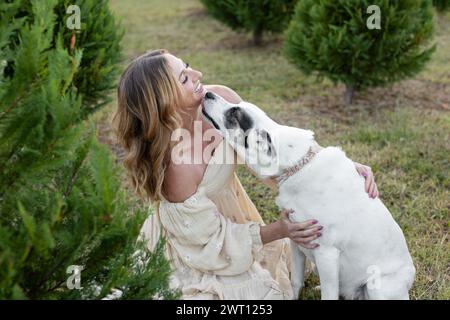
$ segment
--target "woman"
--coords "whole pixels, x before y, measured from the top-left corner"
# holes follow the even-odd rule
[[[218,94],[233,104],[242,100],[232,89],[218,85],[203,86],[201,82],[202,74],[165,50],[156,50],[147,53],[134,60],[123,73],[118,88],[118,107],[114,120],[119,141],[128,153],[123,162],[129,173],[136,192],[145,199],[149,199],[156,204],[157,211],[147,219],[140,234],[152,251],[161,234],[167,239],[166,254],[174,270],[171,279],[171,287],[181,289],[182,299],[291,299],[293,295],[289,279],[289,239],[306,248],[313,249],[318,245],[311,242],[321,236],[322,226],[316,221],[310,220],[299,223],[290,223],[287,210],[282,210],[279,221],[266,225],[240,183],[235,173],[235,164],[225,163],[219,160],[226,154],[233,152],[218,132],[203,120],[201,113],[202,100],[207,90]],[[174,160],[172,153],[177,142],[172,135],[179,128],[191,133],[191,141],[184,141],[184,151],[190,152],[200,148],[203,152],[209,150],[199,163],[180,163]],[[366,177],[366,189],[370,196],[375,197],[379,194],[369,167],[355,164],[357,171]],[[207,141],[195,139],[196,124],[201,124],[200,133],[214,131],[213,138]]]

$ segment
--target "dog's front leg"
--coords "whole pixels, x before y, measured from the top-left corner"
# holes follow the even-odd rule
[[[299,294],[301,290],[304,285],[304,281],[305,265],[306,257],[299,247],[295,242],[291,240],[291,246],[290,244],[291,252],[291,282],[293,293],[293,298],[298,299]]]
[[[321,296],[322,300],[339,300],[339,250],[333,247],[320,246],[320,247],[314,250],[314,256],[317,269],[319,274],[321,290]]]

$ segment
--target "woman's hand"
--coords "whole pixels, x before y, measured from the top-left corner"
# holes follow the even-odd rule
[[[317,248],[320,244],[313,244],[310,242],[322,236],[321,231],[324,228],[320,225],[319,225],[317,220],[309,220],[299,223],[291,222],[289,218],[289,214],[293,212],[293,210],[286,210],[286,209],[281,212],[281,218],[279,222],[281,226],[283,237],[287,237],[294,241],[297,244],[303,247],[308,249],[312,249]]]
[[[354,162],[356,169],[359,174],[365,178],[365,190],[369,195],[371,198],[375,198],[379,196],[379,194],[376,183],[375,184],[374,176],[370,167],[361,164],[356,162]]]

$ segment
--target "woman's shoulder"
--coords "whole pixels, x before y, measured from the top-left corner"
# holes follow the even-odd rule
[[[234,90],[226,86],[222,85],[206,85],[204,86],[207,91],[211,91],[219,95],[231,103],[239,103],[243,100],[242,99]]]
[[[176,203],[182,203],[196,192],[202,180],[203,174],[203,170],[201,166],[186,164],[172,165],[174,164],[168,166],[165,175],[163,186],[163,192],[166,200]]]

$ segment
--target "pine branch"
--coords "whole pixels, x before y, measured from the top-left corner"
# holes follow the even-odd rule
[[[68,198],[67,197],[70,193],[76,180],[77,180],[80,170],[82,166],[82,164],[81,164],[71,177],[71,178],[67,187],[66,186],[66,190],[63,195],[64,198]],[[84,158],[82,162],[83,164],[84,162]]]
[[[19,102],[25,98],[30,96],[33,92],[33,85],[37,85],[42,83],[38,82],[40,79],[37,75],[36,77],[32,78],[28,88],[28,90],[23,90],[22,94],[15,98],[15,99],[11,104],[9,108],[2,112],[0,116],[0,121],[11,111],[19,105]]]

